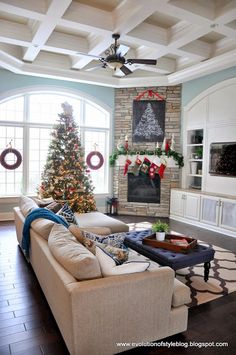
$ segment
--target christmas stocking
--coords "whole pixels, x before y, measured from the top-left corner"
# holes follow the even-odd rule
[[[148,158],[144,158],[143,162],[140,168],[140,173],[145,174],[147,174],[150,166],[151,164],[150,160]]]
[[[150,166],[149,171],[149,175],[150,179],[154,179],[155,177],[156,171],[157,173],[158,166],[154,163],[153,162]]]
[[[137,157],[135,161],[134,166],[132,168],[132,173],[136,176],[140,175],[139,174],[140,167],[142,163],[142,161]]]
[[[131,160],[127,159],[126,160],[124,168],[124,176],[127,174],[129,165],[132,163]]]
[[[162,179],[164,175],[164,171],[166,167],[166,165],[162,163],[158,171],[158,173],[161,179]]]

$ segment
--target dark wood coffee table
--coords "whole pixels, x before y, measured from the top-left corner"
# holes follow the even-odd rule
[[[204,279],[206,283],[209,277],[210,263],[214,258],[214,249],[210,246],[205,245],[197,244],[197,246],[186,253],[182,253],[154,247],[147,245],[142,242],[144,238],[152,234],[151,229],[140,231],[134,231],[126,233],[125,245],[156,262],[161,265],[170,267],[175,271],[183,268],[193,266],[199,264],[204,263]]]

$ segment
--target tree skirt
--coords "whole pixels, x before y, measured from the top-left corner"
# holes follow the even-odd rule
[[[209,279],[206,283],[203,278],[204,272],[203,264],[185,268],[176,271],[176,278],[190,287],[192,302],[187,306],[191,307],[199,305],[216,299],[236,291],[236,254],[230,251],[211,244],[215,251],[214,259],[211,263],[211,267],[209,275]],[[141,230],[150,228],[151,224],[148,222],[143,222],[139,223],[133,223],[129,224],[131,230]],[[209,246],[209,244],[199,241],[200,244]]]

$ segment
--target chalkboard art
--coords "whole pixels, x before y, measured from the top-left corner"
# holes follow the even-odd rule
[[[164,138],[165,134],[165,101],[163,100],[156,101],[150,100],[145,100],[141,101],[133,101],[133,127],[132,138],[133,142],[162,142]]]

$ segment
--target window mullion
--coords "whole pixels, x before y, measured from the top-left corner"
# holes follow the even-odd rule
[[[26,94],[24,98],[24,116],[23,121],[24,119],[23,138],[23,193],[27,193],[28,192],[29,172],[29,129],[28,125],[29,121],[29,95]]]

